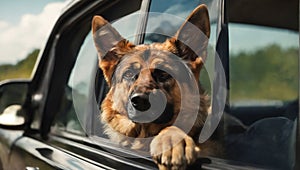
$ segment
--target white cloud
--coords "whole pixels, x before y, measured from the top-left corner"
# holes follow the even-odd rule
[[[4,21],[0,21],[0,30],[3,29],[7,28],[9,25],[10,24]]]
[[[46,5],[41,13],[36,15],[28,14],[23,15],[20,22],[16,25],[12,25],[6,21],[0,21],[0,63],[15,63],[20,60],[26,57],[29,52],[36,48],[40,48],[44,44],[46,39],[54,25],[54,24],[58,17],[62,9],[66,4],[66,2],[56,2],[54,3],[50,3]]]

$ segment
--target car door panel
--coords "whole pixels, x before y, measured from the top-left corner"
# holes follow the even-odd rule
[[[93,163],[89,161],[80,159],[80,157],[73,154],[72,155],[64,151],[59,148],[51,146],[42,141],[29,137],[24,136],[18,139],[15,143],[12,149],[12,152],[9,163],[11,165],[10,169],[24,169],[28,167],[43,169],[101,169],[110,169],[109,167],[103,166],[99,163]]]
[[[23,132],[24,131],[8,130],[0,129],[0,169],[9,169],[9,156],[11,152],[11,148],[15,140],[22,136]]]

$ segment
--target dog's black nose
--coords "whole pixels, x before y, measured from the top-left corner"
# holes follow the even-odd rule
[[[144,111],[148,110],[151,106],[149,99],[149,95],[148,94],[140,93],[136,93],[132,95],[130,99],[133,107],[137,110],[140,111]]]

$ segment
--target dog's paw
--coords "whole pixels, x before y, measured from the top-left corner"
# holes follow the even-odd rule
[[[187,135],[180,129],[174,126],[172,126],[164,129],[153,139],[150,145],[150,151],[153,158],[155,162],[158,166],[160,170],[165,169],[186,169],[187,165],[192,164],[196,159],[200,151],[200,148],[196,146],[192,138]]]

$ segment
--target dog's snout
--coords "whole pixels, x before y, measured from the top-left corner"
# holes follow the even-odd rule
[[[148,94],[140,93],[136,93],[132,95],[130,99],[133,107],[137,110],[140,111],[144,111],[148,110],[151,106],[149,99],[149,95]]]

